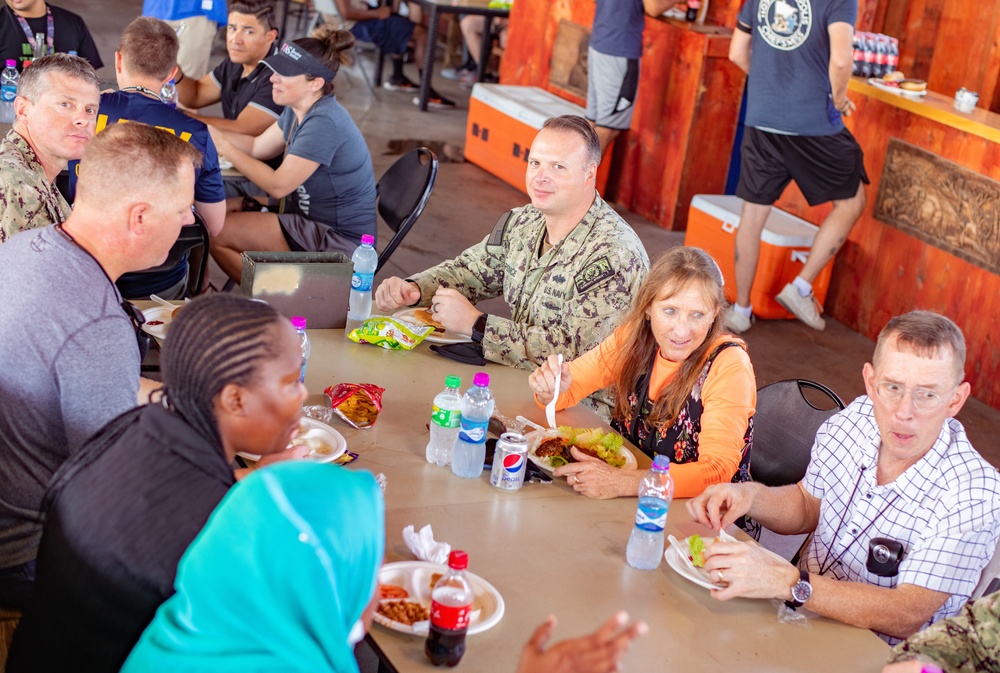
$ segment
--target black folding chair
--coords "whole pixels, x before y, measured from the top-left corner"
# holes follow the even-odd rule
[[[377,186],[378,201],[377,209],[380,216],[395,234],[379,255],[377,271],[381,269],[422,213],[429,199],[435,183],[438,170],[438,159],[431,150],[421,147],[408,152],[396,161],[379,180]]]
[[[194,210],[195,223],[184,226],[168,254],[167,258],[161,265],[142,271],[137,274],[130,274],[130,280],[134,280],[135,276],[141,274],[161,272],[176,268],[188,254],[189,271],[187,284],[181,298],[192,296],[198,292],[201,287],[207,268],[209,256],[209,244],[210,240],[207,227],[202,217]],[[144,299],[148,297],[126,296],[125,299]]]
[[[819,383],[803,379],[791,379],[768,384],[757,391],[757,403],[754,418],[754,436],[750,473],[753,480],[769,486],[778,486],[796,483],[804,477],[808,466],[816,433],[822,423],[846,406],[830,388]],[[805,396],[807,391],[816,391],[812,396],[824,398],[828,405],[819,406]]]

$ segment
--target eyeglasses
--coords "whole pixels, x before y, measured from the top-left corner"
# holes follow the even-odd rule
[[[903,400],[908,393],[914,406],[919,411],[932,411],[940,407],[956,388],[954,388],[944,396],[934,391],[922,388],[917,388],[909,390],[897,383],[886,381],[881,381],[876,384],[876,392],[881,400],[895,404]]]

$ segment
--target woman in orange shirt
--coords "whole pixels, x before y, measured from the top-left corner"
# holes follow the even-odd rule
[[[596,390],[609,386],[615,397],[612,426],[649,456],[667,454],[674,464],[671,471],[675,484],[675,497],[694,497],[713,483],[748,481],[756,387],[752,367],[743,340],[723,332],[724,282],[718,265],[703,249],[680,246],[667,252],[654,264],[639,290],[625,322],[596,348],[573,361],[563,364],[556,409],[568,408]],[[577,461],[557,468],[555,475],[565,477],[574,490],[595,499],[637,495],[643,471],[618,469],[572,449]],[[528,381],[539,403],[547,404],[555,394],[556,356],[552,356],[532,373]]]

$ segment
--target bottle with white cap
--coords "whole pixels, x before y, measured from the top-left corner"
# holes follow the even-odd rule
[[[378,264],[378,255],[374,248],[374,236],[366,234],[361,237],[361,244],[352,255],[353,268],[346,333],[348,334],[370,316],[371,311],[373,278]]]

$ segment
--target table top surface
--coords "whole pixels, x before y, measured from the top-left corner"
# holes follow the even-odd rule
[[[519,414],[544,425],[544,410],[536,405],[527,386],[527,372],[493,364],[477,368],[438,357],[424,343],[408,353],[346,342],[343,330],[309,330],[312,347],[306,378],[312,405],[323,402],[322,390],[339,382],[374,383],[385,388],[382,413],[373,428],[358,431],[335,417],[331,424],[347,438],[349,449],[361,455],[350,468],[386,474],[386,562],[415,560],[400,536],[405,525],[432,525],[436,539],[469,552],[470,570],[495,585],[507,604],[501,622],[485,632],[469,637],[462,667],[476,672],[513,671],[523,643],[549,613],[559,617],[555,640],[587,634],[620,608],[650,624],[650,634],[638,640],[625,659],[625,670],[772,671],[880,671],[887,654],[887,646],[871,632],[813,616],[804,626],[778,622],[776,607],[769,601],[738,599],[723,603],[713,600],[707,590],[684,579],[663,562],[656,571],[635,571],[625,562],[625,549],[634,516],[636,499],[590,500],[577,494],[560,478],[549,484],[528,484],[514,493],[492,488],[487,471],[478,479],[462,479],[424,460],[431,403],[448,374],[459,374],[467,388],[475,371],[488,371],[498,411],[512,419]],[[399,672],[434,670],[423,654],[423,639],[373,625],[372,637]],[[709,532],[691,521],[681,501],[669,510],[667,532],[679,537]],[[558,424],[590,427],[602,424],[591,411],[577,407],[557,413]],[[642,469],[650,460],[635,450]]]

